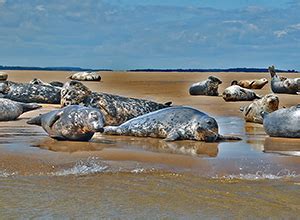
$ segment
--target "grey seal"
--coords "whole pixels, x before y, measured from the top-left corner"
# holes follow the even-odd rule
[[[262,89],[268,82],[269,81],[265,78],[260,78],[262,79],[245,80],[241,80],[237,81],[237,80],[232,81],[231,85],[238,85],[244,88],[251,89]]]
[[[84,72],[79,72],[75,73],[69,77],[69,79],[81,81],[101,81],[101,77],[98,73],[89,71],[82,71]]]
[[[262,112],[263,120],[263,125],[266,132],[269,136],[274,137],[300,138],[300,104],[296,105],[298,106],[293,106],[289,108],[286,108],[280,109],[271,113]]]
[[[171,107],[146,114],[132,119],[118,126],[108,126],[104,127],[104,134],[146,137],[165,138],[166,141],[185,140],[192,140],[212,142],[223,140],[241,140],[237,137],[226,137],[218,134],[218,125],[215,119],[196,109],[190,107],[180,106]]]
[[[214,96],[219,96],[218,89],[219,84],[222,84],[222,81],[216,77],[212,76],[209,76],[207,80],[192,84],[189,90],[190,95],[201,95]]]
[[[59,104],[60,102],[60,95],[61,89],[53,86],[45,85],[39,85],[27,83],[18,83],[10,81],[3,81],[5,82],[0,82],[0,96],[3,98],[7,98],[16,101],[28,103],[33,103],[31,102],[38,103]]]
[[[279,102],[279,97],[273,94],[267,94],[269,95],[265,95],[262,99],[259,99],[254,101],[250,104],[246,106],[240,108],[240,112],[241,110],[243,114],[245,119],[247,122],[251,122],[263,124],[263,119],[261,115],[261,112],[265,112],[270,113],[274,111],[278,110]]]
[[[1,71],[0,74],[0,81],[6,81],[8,77],[8,74],[4,72]]]
[[[24,103],[13,101],[8,99],[0,98],[0,121],[8,121],[15,120],[22,114],[26,112],[34,110],[43,107],[34,103]]]
[[[42,114],[27,121],[28,124],[38,125],[43,127],[43,128],[49,135],[51,137],[58,140],[88,141],[91,139],[95,132],[103,131],[104,119],[102,113],[97,109],[75,105],[73,106],[68,106],[64,108],[58,110],[54,110],[45,114]]]
[[[45,85],[59,87],[63,87],[64,83],[57,81],[52,81],[49,83],[47,83],[37,78],[35,78],[29,82],[30,84],[41,85]]]
[[[226,101],[251,101],[255,99],[260,99],[261,97],[262,96],[258,95],[253,91],[252,90],[243,88],[237,85],[233,85],[225,89],[223,93],[223,99]]]
[[[275,93],[297,94],[300,92],[300,78],[290,78],[280,77],[276,74],[274,66],[271,66],[267,69],[269,69],[269,72],[272,78],[271,81],[271,90]]]
[[[80,82],[76,81],[71,81],[64,84],[61,93],[61,106],[66,106],[76,104],[96,108],[100,110],[104,116],[106,125],[118,125],[132,118],[160,109],[168,107],[172,104],[170,103],[162,104],[147,100],[141,99],[132,98],[124,97],[116,95],[103,93],[93,92]]]

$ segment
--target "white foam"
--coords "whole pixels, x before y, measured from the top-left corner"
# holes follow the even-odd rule
[[[0,177],[8,177],[12,176],[17,175],[17,172],[7,173],[9,172],[4,171],[0,171]]]

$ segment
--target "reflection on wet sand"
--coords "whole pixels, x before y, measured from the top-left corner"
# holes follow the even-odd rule
[[[167,142],[161,139],[149,138],[118,137],[114,136],[103,136],[98,134],[89,142],[83,142],[61,141],[57,141],[48,137],[42,140],[32,144],[32,146],[53,151],[60,152],[67,152],[92,151],[101,151],[105,148],[113,148],[132,149],[140,151],[142,150],[163,153],[178,154],[194,156],[201,156],[216,157],[218,153],[218,143],[207,143],[195,141],[185,141]]]
[[[300,156],[300,139],[286,138],[281,138],[267,137],[265,140],[264,145],[264,149],[263,151],[267,153],[276,153],[284,155],[299,156]]]

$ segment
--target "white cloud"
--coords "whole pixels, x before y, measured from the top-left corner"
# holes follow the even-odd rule
[[[280,30],[282,31],[276,31],[273,33],[277,36],[276,37],[280,38],[288,34],[288,32],[284,30]]]
[[[37,5],[35,8],[36,10],[41,11],[45,11],[45,9],[44,5]]]

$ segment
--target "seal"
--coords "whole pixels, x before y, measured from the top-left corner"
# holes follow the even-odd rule
[[[278,110],[279,102],[279,97],[273,94],[267,94],[269,95],[265,95],[262,99],[259,99],[254,101],[250,104],[246,106],[240,108],[240,110],[243,114],[246,122],[251,122],[263,124],[263,119],[261,115],[262,110],[264,112],[270,113],[274,111]]]
[[[1,71],[0,74],[0,81],[6,81],[8,77],[8,74],[4,72]]]
[[[171,102],[164,104],[157,103],[152,101],[142,99],[130,98],[110,94],[93,92],[80,82],[76,81],[71,81],[64,84],[61,93],[61,106],[75,105],[74,104],[97,108],[101,111],[105,119],[106,125],[119,125],[128,120],[135,117],[160,109],[168,107],[171,105]]]
[[[296,105],[298,106],[293,106],[289,108],[286,108],[280,109],[271,113],[262,112],[263,120],[263,125],[266,132],[269,136],[274,137],[298,138],[300,138],[300,104]]]
[[[103,131],[104,119],[102,113],[98,109],[74,105],[72,106],[68,106],[64,108],[57,110],[52,111],[45,114],[42,114],[27,121],[28,124],[38,125],[43,127],[44,130],[48,133],[50,137],[59,140],[87,141],[91,139],[95,132],[99,132]]]
[[[231,85],[239,85],[241,87],[249,89],[262,89],[268,82],[269,81],[265,78],[260,78],[262,79],[245,80],[238,80],[240,81],[235,80],[231,82]]]
[[[226,137],[218,134],[218,125],[215,119],[196,109],[190,107],[180,106],[171,107],[146,114],[132,119],[118,126],[108,126],[104,127],[104,134],[146,137],[165,138],[166,141],[185,140],[191,140],[211,142],[226,140],[241,140],[237,137]]]
[[[35,78],[29,82],[30,84],[41,85],[53,86],[58,87],[63,87],[64,83],[57,81],[53,81],[49,83],[43,82],[42,80]]]
[[[25,112],[31,111],[43,107],[34,103],[26,103],[16,102],[8,99],[0,98],[0,121],[7,121],[16,120],[19,116]]]
[[[69,79],[81,81],[101,81],[101,78],[99,74],[95,72],[87,71],[88,72],[84,71],[83,72],[79,72],[75,73],[69,77]]]
[[[59,104],[60,102],[60,95],[61,89],[53,86],[45,85],[39,85],[27,83],[18,83],[10,81],[3,81],[5,82],[0,82],[0,96],[3,98],[7,98],[16,101],[28,103],[33,103],[31,102],[38,103]]]
[[[233,85],[225,89],[222,95],[224,100],[227,101],[251,101],[255,99],[259,99],[262,97],[254,92],[252,90],[243,88],[237,85]]]
[[[209,76],[207,80],[192,84],[190,88],[189,89],[189,94],[192,95],[201,95],[214,96],[219,96],[218,89],[219,84],[222,84],[222,81],[216,77],[213,76]]]
[[[271,90],[275,93],[298,94],[300,91],[300,78],[287,78],[278,76],[275,71],[275,67],[273,66],[271,66],[267,69],[269,69],[269,72],[272,78],[271,81]]]

